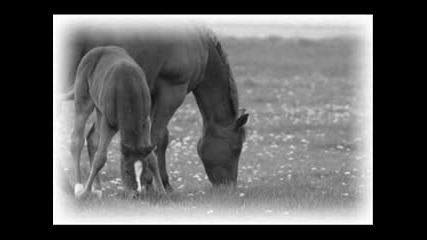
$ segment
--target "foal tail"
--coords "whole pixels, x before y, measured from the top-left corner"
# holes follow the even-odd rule
[[[57,118],[61,111],[62,105],[61,103],[64,101],[69,101],[74,100],[74,90],[71,90],[71,91],[65,94],[61,94],[55,101],[54,99],[54,108],[56,111],[55,118],[56,116]]]
[[[60,96],[59,100],[62,101],[67,101],[74,100],[74,90],[71,90],[71,91],[67,93]]]

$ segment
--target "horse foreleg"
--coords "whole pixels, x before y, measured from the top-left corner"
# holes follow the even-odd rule
[[[159,170],[158,161],[156,155],[152,152],[145,160],[146,165],[150,170],[153,174],[156,182],[157,191],[162,194],[166,194],[166,191],[163,185],[163,182],[161,178]]]
[[[157,151],[156,151],[159,169],[163,184],[166,190],[173,191],[173,189],[169,183],[169,181],[165,161],[165,153],[168,143],[169,136],[167,128],[167,125],[173,115],[182,103],[184,100],[187,93],[187,84],[177,85],[171,85],[165,80],[159,79],[157,80],[158,86],[158,91],[153,101],[153,106],[151,116],[152,121],[151,134],[152,144],[157,146]]]
[[[156,153],[157,157],[158,164],[160,176],[164,187],[167,192],[171,192],[174,190],[173,189],[169,182],[168,175],[166,169],[166,150],[168,145],[169,137],[169,131],[165,127],[164,135],[163,137],[157,145]],[[153,190],[152,185],[153,173],[147,167],[143,167],[143,172],[141,176],[141,183],[145,183],[146,191],[151,191]]]
[[[166,151],[169,141],[169,132],[167,128],[165,127],[164,135],[162,141],[156,146],[158,146],[156,152],[158,160],[160,174],[163,184],[167,192],[172,192],[173,190],[172,186],[170,185],[168,175],[166,169]]]

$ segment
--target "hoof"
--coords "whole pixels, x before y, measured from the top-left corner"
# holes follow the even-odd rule
[[[136,190],[129,190],[127,191],[125,196],[129,199],[135,200],[139,198],[140,193]]]
[[[131,195],[130,195],[132,200],[133,198],[135,200],[139,198],[139,192],[137,191],[132,191]]]
[[[82,195],[84,188],[85,187],[81,184],[77,183],[76,185],[75,183],[74,190],[74,195],[77,197],[81,195]]]
[[[81,192],[76,194],[76,198],[79,200],[84,200],[88,198],[89,196],[88,192],[84,191]]]

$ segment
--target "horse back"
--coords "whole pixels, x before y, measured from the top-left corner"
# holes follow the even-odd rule
[[[206,34],[193,27],[188,27],[173,29],[162,27],[158,29],[147,29],[143,28],[127,32],[118,32],[107,29],[86,30],[82,29],[79,33],[75,35],[71,49],[75,55],[71,62],[81,59],[81,55],[97,46],[106,46],[110,45],[119,46],[125,49],[131,58],[144,70],[150,90],[154,93],[160,79],[168,81],[171,85],[184,84],[188,84],[190,89],[194,88],[203,75],[207,61],[207,45]]]

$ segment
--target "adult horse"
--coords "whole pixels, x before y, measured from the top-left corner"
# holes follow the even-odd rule
[[[124,48],[146,74],[152,100],[151,117],[152,122],[151,137],[152,143],[157,146],[156,152],[158,159],[161,178],[166,190],[173,191],[169,181],[165,161],[165,153],[168,143],[169,135],[167,125],[173,115],[188,94],[193,93],[203,119],[203,132],[197,146],[197,151],[201,159],[210,182],[214,185],[227,184],[235,185],[237,181],[239,159],[245,136],[245,124],[249,118],[244,109],[239,109],[237,89],[227,58],[216,36],[204,26],[190,24],[177,26],[171,25],[157,25],[149,27],[121,27],[114,29],[99,26],[95,27],[83,26],[77,31],[72,39],[71,53],[69,71],[70,75],[69,79],[74,79],[77,64],[85,53],[94,47],[99,46],[115,45]],[[152,181],[152,176],[144,169],[143,174],[144,178],[142,183],[150,188]],[[88,149],[95,144],[94,131],[90,131],[87,137]]]
[[[114,135],[120,130],[121,142],[121,174],[127,190],[135,194],[138,188],[136,179],[135,164],[138,161],[153,174],[159,191],[165,193],[159,171],[157,158],[153,152],[155,148],[151,143],[151,123],[150,118],[151,98],[144,71],[137,65],[124,49],[113,46],[107,47],[97,47],[92,49],[83,57],[78,66],[73,91],[75,111],[74,126],[72,137],[71,152],[76,163],[75,170],[77,183],[75,187],[75,195],[79,198],[86,198],[92,190],[93,181],[97,178],[97,188],[101,189],[98,173],[104,165],[107,159],[107,149]],[[96,118],[91,135],[96,137],[98,144],[89,149],[89,159],[91,163],[91,170],[85,186],[81,185],[80,168],[80,155],[83,147],[85,123],[90,115],[96,109]]]

